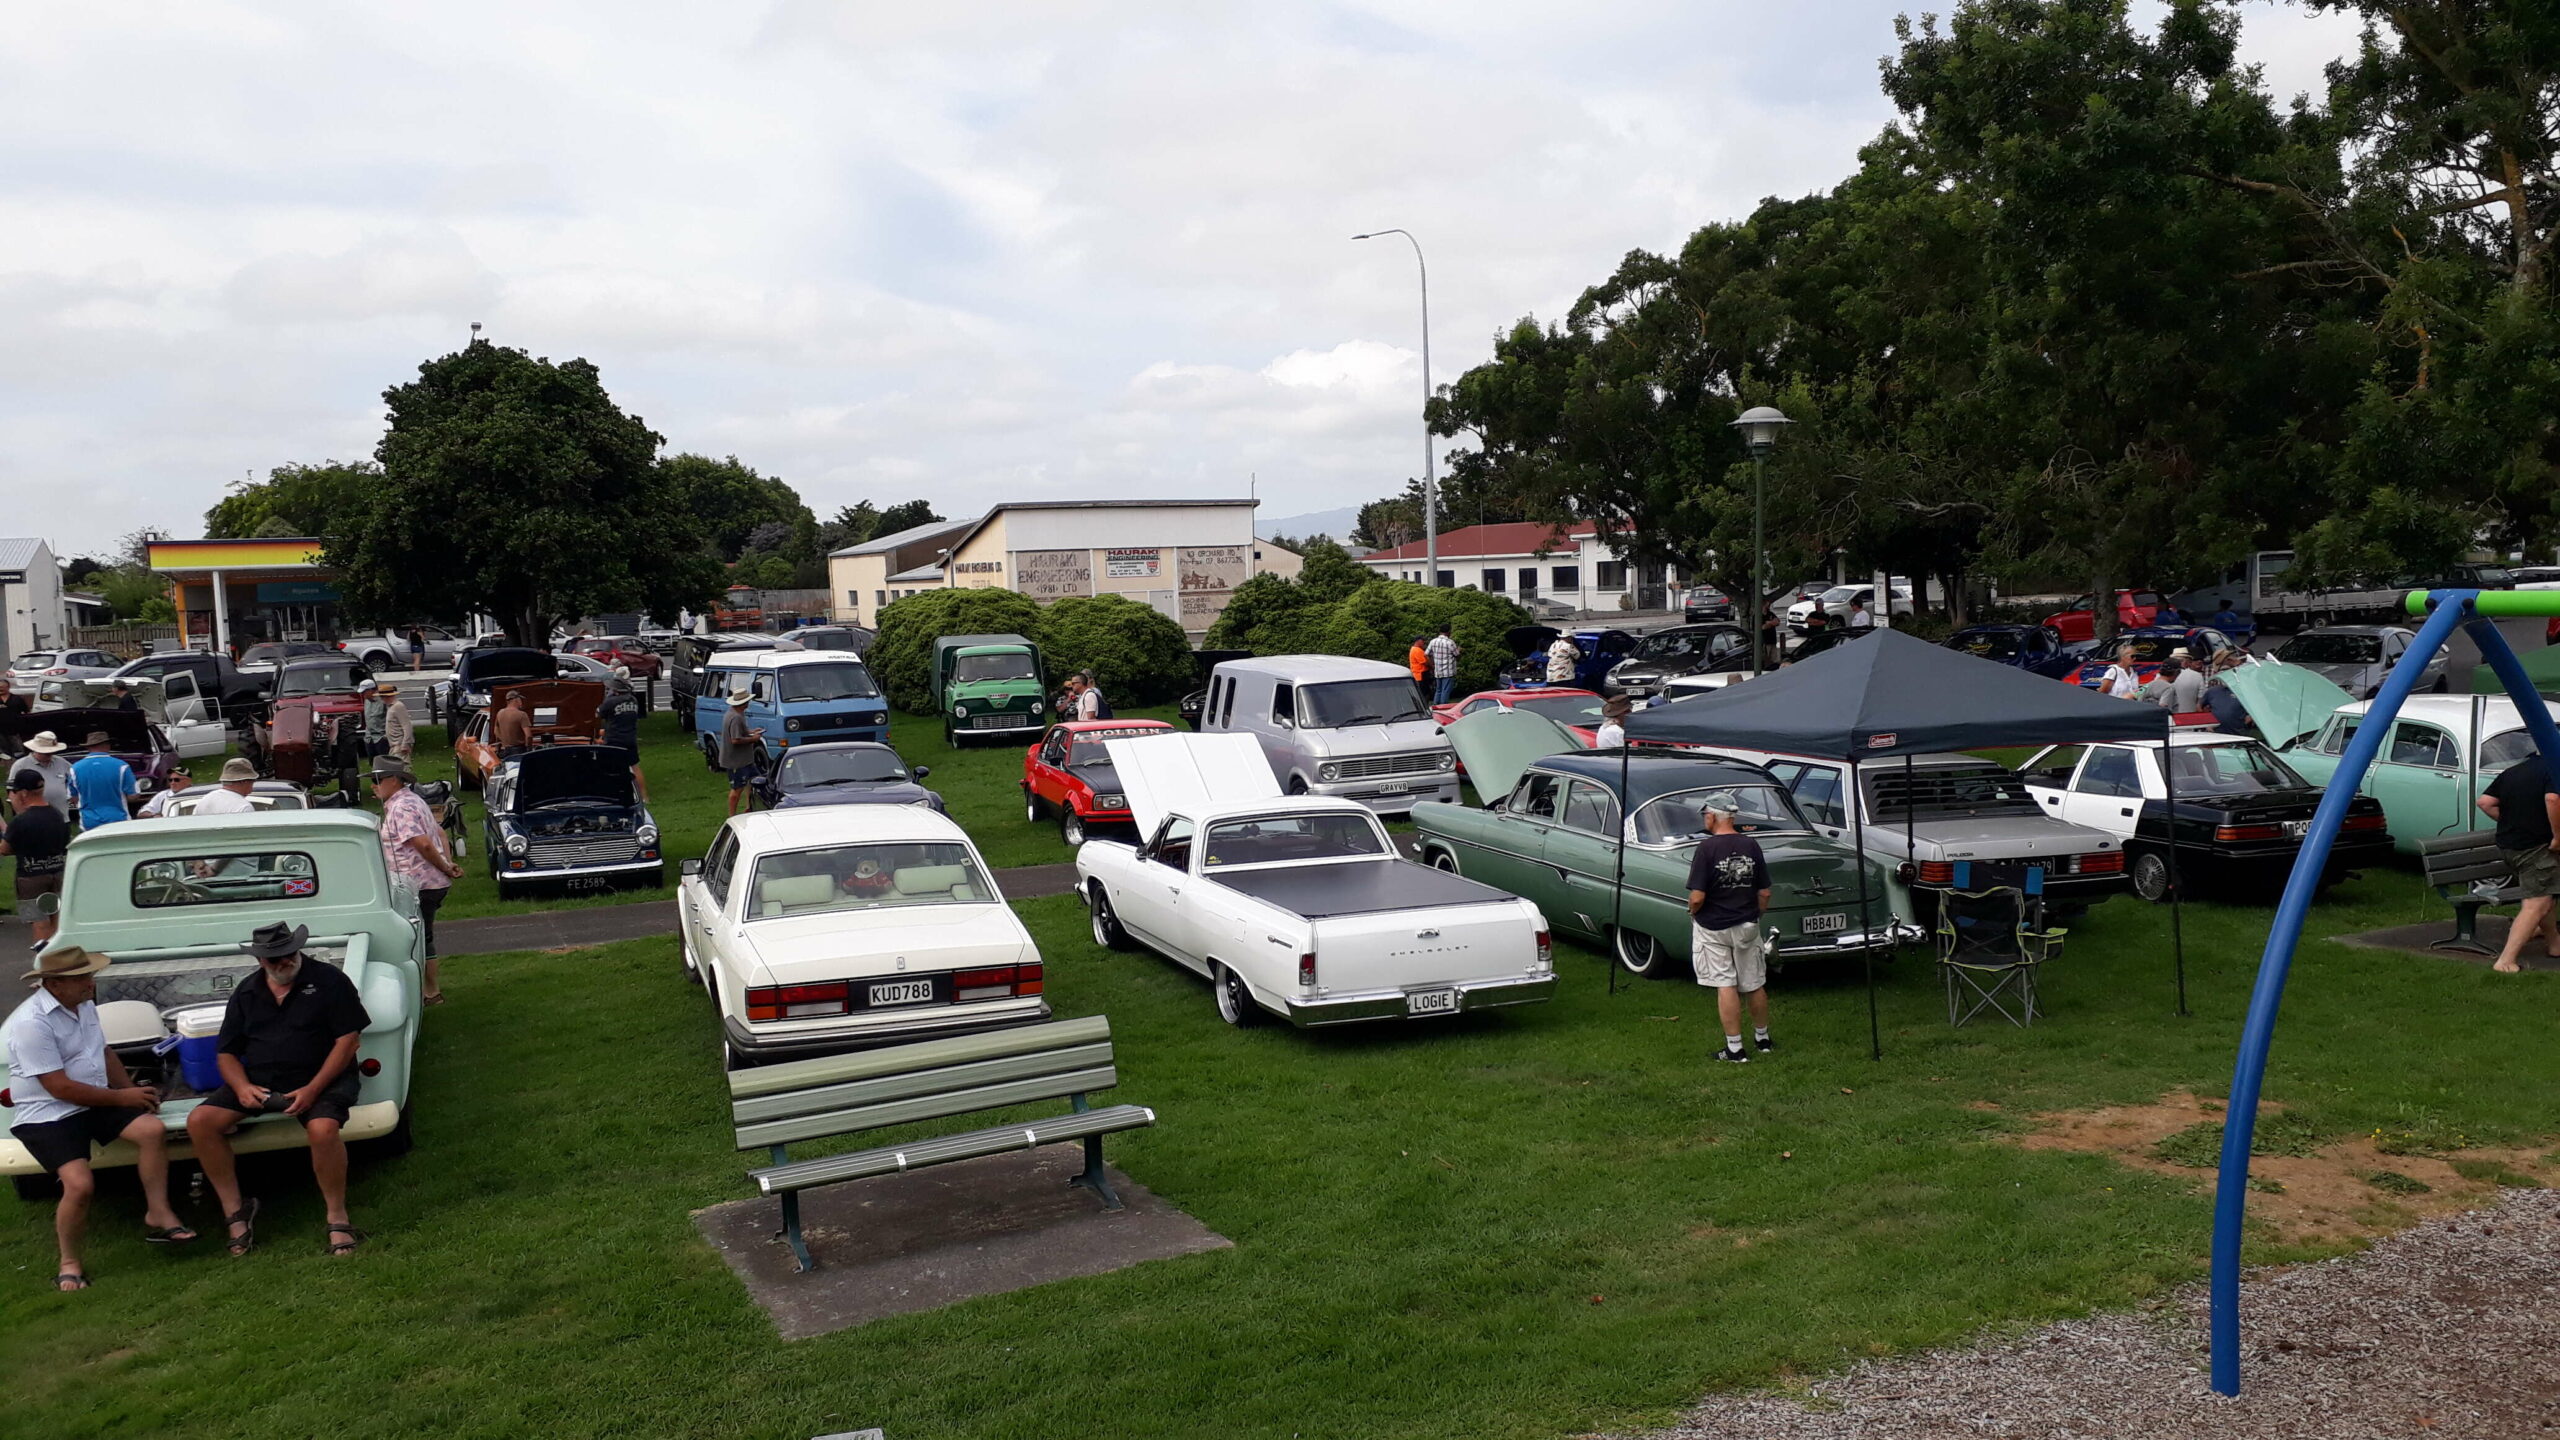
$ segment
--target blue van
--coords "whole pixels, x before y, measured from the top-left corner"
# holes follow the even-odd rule
[[[787,745],[825,741],[888,741],[888,703],[868,667],[857,657],[846,652],[757,650],[732,656],[714,654],[705,661],[695,705],[695,730],[706,755],[716,760],[716,748],[730,693],[747,691],[747,724],[764,732],[762,746],[767,764]]]

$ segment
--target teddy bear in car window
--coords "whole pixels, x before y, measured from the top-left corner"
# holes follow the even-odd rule
[[[889,895],[893,885],[893,873],[876,857],[866,855],[857,860],[852,868],[840,881],[840,888],[848,897],[873,901]]]

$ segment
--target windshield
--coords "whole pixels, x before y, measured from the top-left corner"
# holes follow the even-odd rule
[[[2484,565],[2473,568],[2474,585],[2485,588],[2496,588],[2509,586],[2515,583],[2515,574],[2504,567]]]
[[[866,782],[906,780],[907,772],[895,753],[885,749],[860,748],[856,749],[795,749],[785,753],[780,781],[784,788]]]
[[[1986,761],[1978,767],[1927,767],[1906,771],[1888,766],[1868,771],[1864,777],[1874,814],[1880,820],[1898,820],[1906,813],[1970,813],[2019,809],[2038,810],[2020,774]]]
[[[1997,660],[2015,658],[2021,653],[2022,643],[2021,632],[2004,630],[1979,630],[1965,632],[1955,637],[1952,647],[1978,657]]]
[[[1724,786],[1702,787],[1675,792],[1649,801],[1635,813],[1634,824],[1636,843],[1643,845],[1691,844],[1706,834],[1702,808],[1710,798],[1734,810],[1736,827],[1745,834],[1799,833],[1809,829],[1790,796],[1773,784],[1747,782]]]
[[[1596,696],[1560,696],[1513,701],[1513,708],[1542,716],[1561,725],[1595,727],[1600,723],[1602,700]]]
[[[2130,648],[2137,663],[2155,664],[2168,658],[2173,650],[2185,647],[2184,636],[2139,635],[2124,637],[2118,641],[2116,649]]]
[[[351,662],[339,664],[298,665],[284,672],[279,681],[278,693],[283,696],[309,695],[352,692],[360,683],[359,667]]]
[[[1302,686],[1298,691],[1298,724],[1305,729],[1326,729],[1428,717],[1418,688],[1409,677],[1382,676],[1373,678]]]
[[[965,655],[958,658],[955,667],[955,679],[964,682],[1022,680],[1037,680],[1036,670],[1030,655],[1024,651],[1000,654]]]
[[[19,656],[12,662],[13,667],[19,669],[39,669],[51,667],[54,663],[53,652],[30,652]]]
[[[1376,821],[1368,815],[1343,812],[1259,817],[1216,823],[1207,828],[1203,867],[1210,868],[1302,861],[1383,856],[1389,851]]]
[[[1110,756],[1105,741],[1133,738],[1169,733],[1171,727],[1160,724],[1078,731],[1073,733],[1067,760],[1070,768],[1109,764]]]
[[[2311,633],[2298,636],[2280,652],[2280,658],[2289,664],[2369,664],[2380,660],[2381,642],[2378,636],[2337,633]]]
[[[784,702],[818,702],[877,697],[880,693],[866,666],[851,661],[789,666],[776,670],[779,699]]]
[[[2264,745],[2255,742],[2174,747],[2175,785],[2179,795],[2248,795],[2305,787],[2305,782]]]
[[[965,845],[947,842],[848,844],[769,855],[757,860],[748,897],[748,919],[854,910],[987,903],[995,894]]]
[[[838,628],[809,628],[790,633],[787,638],[807,650],[833,650],[854,651],[860,649],[853,632]]]
[[[1710,632],[1696,631],[1671,631],[1652,634],[1642,638],[1630,652],[1630,659],[1667,667],[1702,657],[1706,652]]]

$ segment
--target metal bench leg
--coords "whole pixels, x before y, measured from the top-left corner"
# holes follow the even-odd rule
[[[2486,956],[2496,954],[2494,950],[2476,938],[2477,919],[2487,902],[2468,899],[2458,899],[2452,902],[2455,916],[2455,930],[2452,936],[2433,943],[2429,948],[2459,951]]]
[[[1106,1211],[1120,1211],[1124,1204],[1108,1183],[1104,1173],[1102,1136],[1084,1136],[1085,1167],[1081,1173],[1069,1179],[1068,1184],[1090,1189],[1102,1199]]]
[[[776,1234],[785,1241],[795,1258],[797,1273],[806,1273],[816,1268],[814,1259],[806,1245],[799,1212],[799,1197],[797,1191],[786,1191],[780,1198],[783,1226]],[[775,1145],[769,1149],[772,1165],[787,1164],[787,1146]]]

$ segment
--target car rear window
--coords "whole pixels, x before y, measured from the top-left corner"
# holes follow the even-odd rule
[[[131,904],[142,909],[258,902],[284,899],[307,900],[319,897],[317,867],[308,852],[287,851],[199,855],[146,861],[134,866],[130,887]]]

